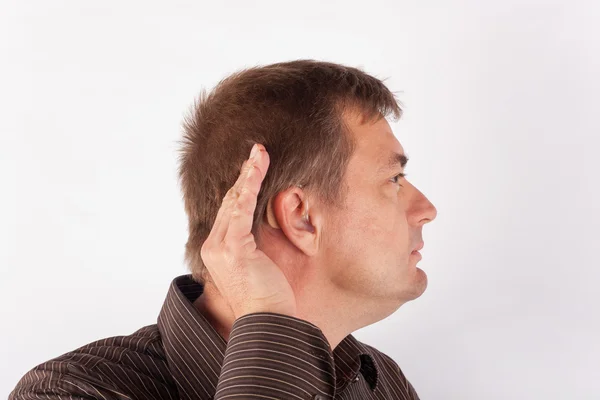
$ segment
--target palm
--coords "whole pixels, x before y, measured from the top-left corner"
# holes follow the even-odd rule
[[[257,248],[252,254],[248,256],[246,265],[242,266],[238,271],[242,278],[238,280],[239,287],[244,288],[246,284],[251,289],[248,298],[247,311],[265,308],[264,311],[287,313],[290,310],[296,311],[295,297],[291,286],[285,275],[282,271],[265,253]]]
[[[251,232],[253,216],[260,187],[269,165],[269,158],[266,151],[260,151],[254,163],[248,161],[244,163],[241,174],[235,184],[228,192],[219,210],[212,229],[201,250],[202,258],[210,273],[211,277],[220,293],[228,302],[236,318],[254,312],[274,312],[287,315],[295,315],[296,311],[295,295],[284,273],[267,255],[258,248]]]

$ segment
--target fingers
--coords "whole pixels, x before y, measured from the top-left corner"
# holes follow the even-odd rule
[[[248,169],[245,180],[241,181],[239,189],[239,196],[237,200],[233,205],[226,235],[226,241],[240,247],[244,246],[244,238],[251,233],[254,214],[256,207],[258,194],[263,180],[269,165],[269,159],[268,155],[260,146],[255,160],[248,163]]]
[[[242,166],[240,174],[234,185],[229,190],[225,196],[217,214],[213,227],[206,241],[211,243],[218,244],[222,243],[226,236],[229,238],[244,236],[250,233],[254,211],[256,204],[256,198],[260,189],[260,186],[269,164],[269,158],[262,145],[257,145],[260,151],[257,159],[253,162],[246,160]],[[231,237],[228,233],[231,229],[232,217],[234,214],[238,216],[234,220],[236,226]],[[240,221],[241,214],[246,215],[245,221]],[[241,213],[242,207],[246,207],[246,212]],[[248,177],[248,171],[252,171],[249,180]],[[240,229],[245,229],[247,232],[243,233]],[[238,225],[241,222],[243,228]]]
[[[249,160],[245,160],[241,167],[239,176],[233,186],[229,189],[224,198],[218,212],[212,229],[209,235],[210,239],[216,244],[221,243],[224,239],[227,232],[232,209],[237,201],[240,192],[240,188],[247,176]]]
[[[224,218],[225,213],[231,208],[231,204],[235,202],[237,197],[237,191],[241,180],[244,179],[245,173],[247,169],[248,160],[245,160],[242,164],[238,178],[232,187],[228,191],[223,198],[222,203],[218,211],[207,241],[210,239],[215,241],[215,243],[220,243],[223,239],[227,230],[227,225],[229,218]]]

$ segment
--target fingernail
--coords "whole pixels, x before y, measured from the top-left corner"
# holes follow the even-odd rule
[[[252,148],[251,154],[250,155],[250,159],[256,159],[256,157],[259,151],[258,146],[257,144],[254,144]]]

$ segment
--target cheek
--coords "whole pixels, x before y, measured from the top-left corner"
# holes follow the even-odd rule
[[[369,254],[374,257],[383,258],[391,257],[394,261],[400,258],[408,258],[409,254],[410,242],[408,223],[404,212],[390,206],[389,208],[368,211],[368,217],[364,220],[362,225],[364,234],[361,235],[364,245],[370,248],[364,248],[365,254]]]
[[[351,232],[355,243],[360,249],[372,253],[374,249],[387,249],[396,247],[400,238],[406,234],[405,221],[397,214],[397,210],[388,204],[385,206],[373,206],[361,208],[356,210],[353,218],[346,225],[347,233]]]
[[[355,200],[347,203],[347,207],[336,221],[336,230],[339,241],[340,250],[352,257],[361,258],[374,256],[379,257],[383,256],[382,251],[398,254],[395,250],[400,250],[405,252],[408,247],[408,232],[406,216],[399,199],[392,199],[383,194],[378,197],[364,195],[351,197]]]
[[[399,209],[397,204],[388,202],[388,203],[375,206],[366,207],[362,212],[361,216],[363,229],[367,230],[373,235],[379,237],[387,237],[391,239],[406,232],[406,228],[407,222],[403,211]]]

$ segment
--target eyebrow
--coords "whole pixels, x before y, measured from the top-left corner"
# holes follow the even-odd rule
[[[401,154],[394,152],[392,152],[382,165],[379,170],[381,172],[388,171],[400,165],[401,168],[405,168],[406,165],[409,159],[405,154]]]

